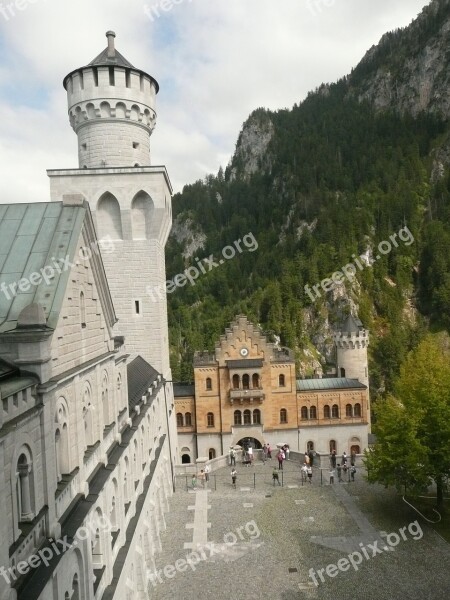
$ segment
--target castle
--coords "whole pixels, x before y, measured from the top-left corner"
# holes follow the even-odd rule
[[[212,459],[228,452],[229,447],[243,444],[244,440],[250,440],[255,448],[261,448],[264,443],[276,444],[287,443],[291,449],[301,452],[311,450],[328,455],[332,450],[361,453],[367,447],[370,428],[370,409],[367,352],[369,336],[359,320],[349,316],[334,337],[336,352],[336,377],[305,379],[297,379],[292,350],[280,348],[269,342],[260,329],[242,315],[236,318],[220,339],[213,354],[197,352],[194,358],[194,385],[178,385],[174,386],[180,463],[191,463],[200,458]]]
[[[156,121],[155,100],[159,85],[153,77],[134,66],[115,49],[115,33],[108,31],[108,47],[88,65],[71,71],[64,79],[70,123],[78,137],[79,168],[47,171],[50,179],[50,203],[0,204],[0,501],[3,509],[0,518],[0,600],[51,600],[133,600],[147,598],[147,569],[154,569],[154,556],[161,548],[160,536],[174,482],[174,464],[178,455],[174,402],[169,361],[166,296],[149,299],[147,287],[165,285],[164,249],[171,226],[171,185],[165,167],[150,165],[150,137]]]

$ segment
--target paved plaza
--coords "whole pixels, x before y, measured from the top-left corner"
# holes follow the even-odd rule
[[[450,598],[450,546],[392,491],[378,486],[370,486],[363,480],[362,469],[358,469],[355,482],[329,484],[324,475],[321,486],[319,469],[315,469],[312,484],[301,485],[298,462],[285,463],[283,487],[272,485],[272,471],[277,461],[273,460],[265,465],[257,464],[253,467],[237,466],[238,477],[236,490],[231,486],[230,467],[217,471],[209,483],[209,489],[186,490],[184,477],[178,480],[177,490],[170,502],[170,513],[166,514],[167,529],[162,535],[163,552],[156,557],[156,571],[149,586],[149,597],[156,600],[195,600],[206,598],[217,600],[265,599],[276,600],[310,599],[315,600],[442,600]],[[314,570],[317,587],[310,577],[310,569]],[[341,560],[342,569],[334,567]]]

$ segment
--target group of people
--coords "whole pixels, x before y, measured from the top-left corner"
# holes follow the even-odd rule
[[[194,473],[192,476],[192,488],[197,491],[198,481],[200,481],[200,484],[203,489],[207,487],[209,480],[209,474],[211,470],[210,466],[207,464],[198,474]]]
[[[348,472],[350,473],[351,481],[355,481],[356,469],[355,462],[356,464],[356,453],[352,450],[350,457],[350,466],[348,463],[348,457],[346,451],[343,452],[341,462],[337,464],[337,457],[336,452],[337,451],[333,450],[330,455],[330,484],[333,484],[336,472],[338,477],[338,481],[341,482],[343,481],[343,473],[345,477]]]

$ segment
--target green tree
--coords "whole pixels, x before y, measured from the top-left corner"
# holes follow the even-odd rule
[[[366,463],[368,470],[368,478],[371,483],[379,482],[387,486],[395,485],[399,490],[404,486],[411,494],[416,495],[433,482],[437,485],[437,506],[442,504],[445,479],[450,475],[450,373],[449,340],[447,336],[441,335],[436,336],[428,335],[408,356],[401,368],[394,395],[389,396],[377,404],[376,412],[377,422],[376,429],[377,441],[374,447],[366,453]]]

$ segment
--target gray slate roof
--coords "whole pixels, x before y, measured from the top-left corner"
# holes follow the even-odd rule
[[[363,328],[363,324],[359,319],[355,317],[350,314],[347,318],[342,325],[339,330],[344,333],[357,333]]]
[[[49,328],[55,329],[63,302],[70,269],[62,269],[61,273],[54,269],[54,276],[47,284],[43,279],[36,285],[30,285],[30,289],[24,292],[17,289],[17,284],[21,279],[29,279],[31,274],[38,273],[45,267],[54,267],[54,261],[63,267],[66,256],[72,261],[75,254],[88,205],[71,206],[65,205],[61,202],[49,202],[47,203],[31,203],[0,205],[0,333],[10,331],[16,328],[18,317],[24,308],[33,303],[38,303],[43,307]],[[8,287],[15,284],[16,288]]]
[[[195,394],[195,386],[193,385],[174,384],[173,389],[175,398],[176,397],[194,396]]]
[[[297,391],[309,391],[339,389],[367,389],[367,387],[356,379],[342,378],[318,378],[316,379],[303,379],[297,380],[296,385]]]
[[[140,402],[142,397],[157,379],[159,374],[155,369],[140,356],[138,356],[127,365],[128,393],[128,402],[130,411]]]
[[[108,57],[108,48],[106,48],[93,60],[87,66],[105,66],[103,65],[112,66],[120,66],[135,69],[135,68],[121,53],[116,50],[114,57]]]
[[[246,369],[259,368],[263,366],[263,359],[243,359],[241,360],[227,360],[226,363],[228,368],[235,369]]]

